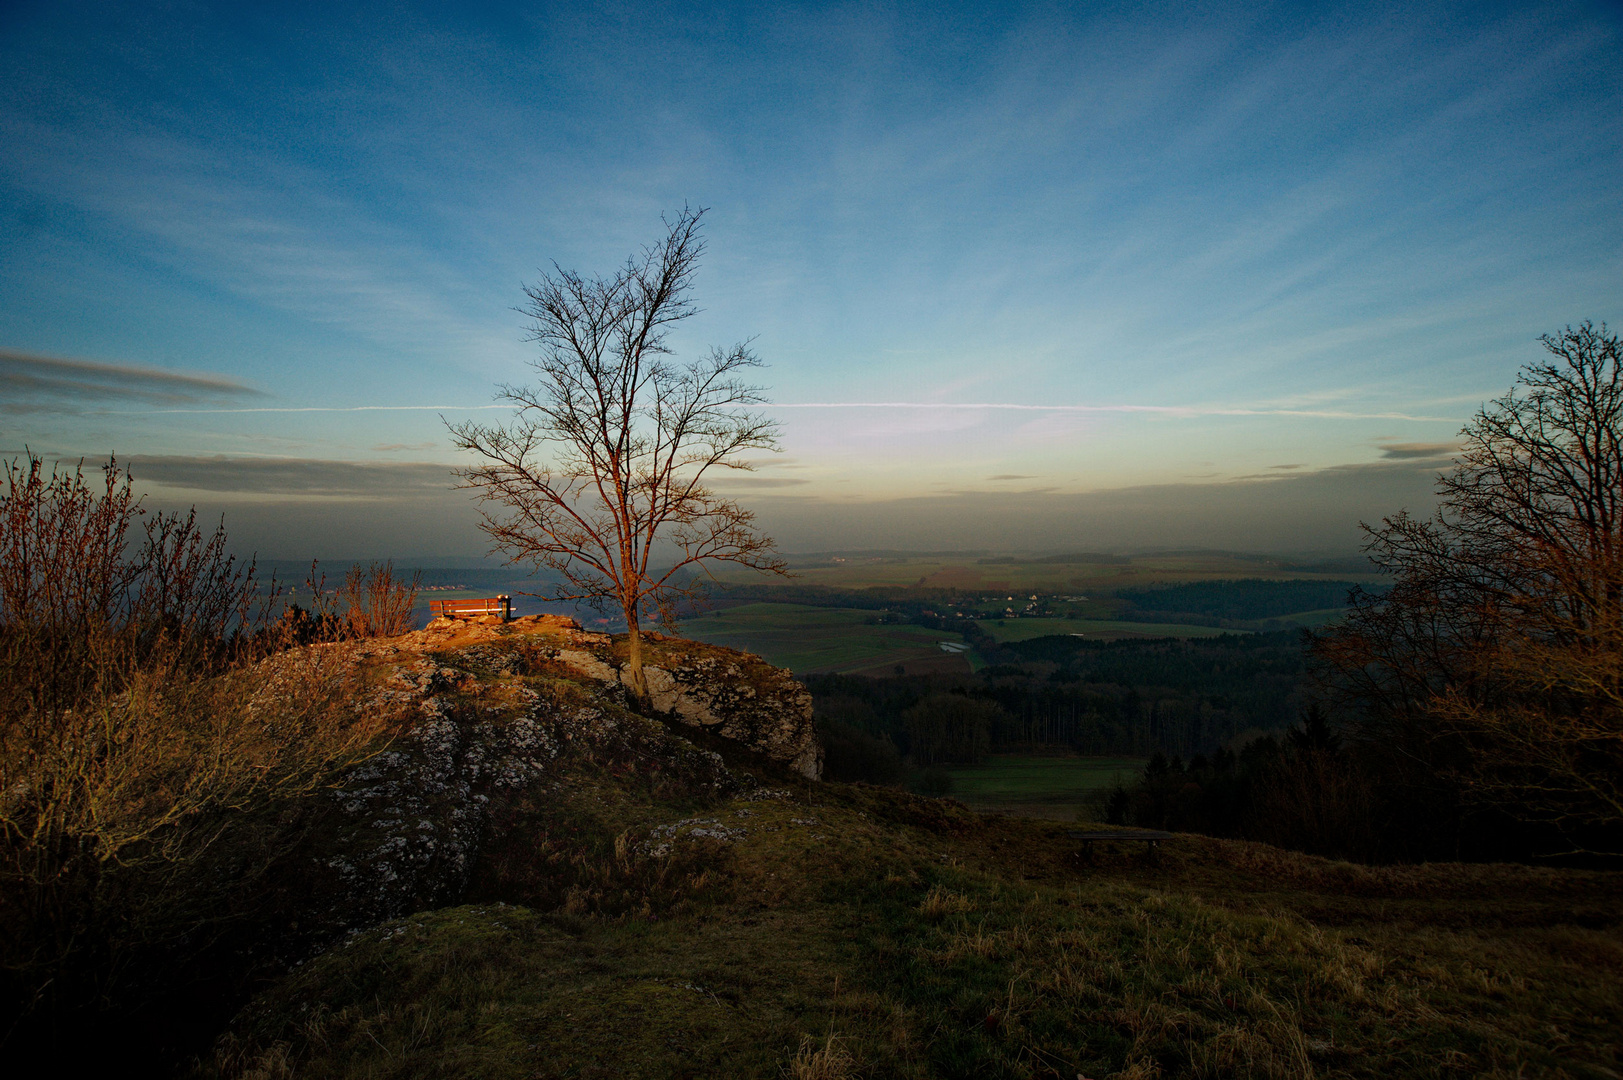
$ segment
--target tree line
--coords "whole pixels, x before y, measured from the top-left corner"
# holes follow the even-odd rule
[[[852,743],[852,731],[867,737],[868,750],[926,764],[978,761],[993,752],[1062,745],[1082,754],[1135,756],[1210,753],[1244,732],[1288,726],[1300,706],[1304,658],[1300,631],[1209,638],[1091,642],[1068,636],[1045,637],[1002,646],[994,655],[1001,661],[976,675],[873,678],[833,675],[805,676],[826,741]],[[966,728],[961,702],[976,703],[977,720]]]
[[[1427,519],[1401,512],[1366,530],[1366,553],[1394,583],[1386,592],[1354,591],[1345,620],[1309,638],[1309,671],[1315,704],[1292,736],[1245,754],[1160,761],[1114,804],[1120,819],[1280,840],[1310,850],[1368,858],[1616,858],[1623,855],[1623,346],[1605,328],[1587,323],[1541,339],[1549,358],[1523,367],[1511,392],[1484,406],[1464,429],[1454,466],[1438,477],[1439,508]]]
[[[1335,580],[1286,580],[1244,579],[1190,582],[1158,587],[1117,588],[1115,597],[1126,604],[1117,617],[1137,621],[1177,621],[1191,624],[1250,629],[1291,614],[1346,607],[1351,592],[1359,587],[1356,582]],[[1378,595],[1384,586],[1364,586],[1367,592]]]

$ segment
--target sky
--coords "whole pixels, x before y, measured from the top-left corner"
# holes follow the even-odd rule
[[[606,5],[84,4],[0,5],[0,455],[128,463],[152,504],[223,513],[234,544],[272,558],[425,558],[482,554],[472,498],[455,487],[446,421],[504,422],[495,387],[532,381],[520,290],[553,268],[609,274],[686,206],[707,207],[697,315],[671,337],[679,360],[746,339],[759,356],[783,451],[721,481],[790,552],[874,548],[1057,551],[1207,547],[1285,553],[1356,552],[1360,526],[1405,508],[1425,512],[1464,422],[1542,354],[1538,336],[1587,319],[1623,326],[1623,8],[1599,3]]]

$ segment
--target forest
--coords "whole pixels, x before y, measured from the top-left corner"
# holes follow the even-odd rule
[[[1294,722],[1301,707],[1305,654],[1300,630],[1198,639],[1091,641],[1069,636],[1047,636],[990,648],[998,662],[973,675],[900,677],[885,679],[835,675],[804,676],[830,738],[852,729],[909,756],[920,738],[941,744],[940,761],[974,761],[988,753],[1042,746],[1063,747],[1089,755],[1209,754],[1244,733],[1284,729]],[[980,703],[984,735],[944,741],[933,733],[919,703],[952,696]]]

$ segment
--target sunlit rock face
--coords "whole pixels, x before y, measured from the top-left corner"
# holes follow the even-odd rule
[[[678,639],[659,639],[650,651],[659,661],[645,663],[645,676],[654,710],[732,740],[772,760],[783,763],[810,779],[821,779],[824,753],[813,728],[811,695],[785,671],[772,666],[754,656]]]
[[[513,620],[437,620],[422,631],[387,640],[313,646],[266,662],[267,687],[274,686],[278,669],[318,655],[324,666],[348,669],[355,682],[357,710],[388,715],[398,734],[384,751],[353,768],[332,796],[336,809],[311,842],[314,882],[327,928],[307,926],[313,934],[354,927],[457,901],[464,892],[488,827],[490,806],[527,789],[565,784],[563,762],[572,754],[604,761],[657,761],[662,776],[697,795],[728,796],[755,785],[753,778],[729,770],[720,755],[693,745],[669,725],[631,709],[625,686],[624,640],[582,631],[572,619],[542,616]],[[653,709],[667,718],[703,729],[816,780],[821,774],[822,752],[812,725],[810,695],[786,673],[746,653],[650,634],[643,652]]]
[[[815,780],[822,778],[823,752],[814,730],[811,695],[789,674],[751,654],[655,633],[644,633],[644,673],[654,711],[718,735]],[[585,678],[604,684],[626,684],[625,638],[581,631],[573,620],[552,616],[535,616],[508,623],[509,633],[527,634],[553,643],[549,656]],[[485,626],[457,628],[448,620],[437,620],[425,633],[499,633],[495,619]]]

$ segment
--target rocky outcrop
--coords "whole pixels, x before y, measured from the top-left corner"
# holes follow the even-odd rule
[[[367,925],[408,912],[455,902],[465,889],[493,803],[535,784],[557,786],[570,753],[605,762],[655,762],[661,775],[697,794],[726,795],[754,786],[755,780],[729,770],[721,757],[678,736],[668,726],[625,707],[623,641],[584,631],[571,619],[535,617],[508,622],[438,620],[422,631],[387,640],[313,646],[269,660],[264,671],[267,693],[302,666],[342,672],[354,683],[358,711],[391,714],[399,734],[385,751],[355,767],[333,796],[338,812],[314,843],[325,900],[317,905],[330,929]],[[812,728],[809,695],[785,673],[748,654],[651,635],[646,668],[656,710],[740,744],[813,778],[821,774],[821,751]]]
[[[644,633],[644,670],[654,711],[735,742],[810,779],[821,779],[824,752],[814,730],[811,695],[788,673],[751,654],[654,633]],[[555,616],[532,616],[504,624],[494,619],[475,622],[440,619],[419,634],[425,643],[440,640],[467,643],[478,640],[528,639],[532,648],[576,674],[600,685],[624,685],[627,679],[624,639],[583,631],[574,620]]]
[[[786,672],[751,655],[692,642],[658,637],[651,644],[652,662],[645,663],[645,676],[654,710],[738,743],[770,759],[781,762],[810,779],[821,779],[824,755],[813,726],[811,694]]]

